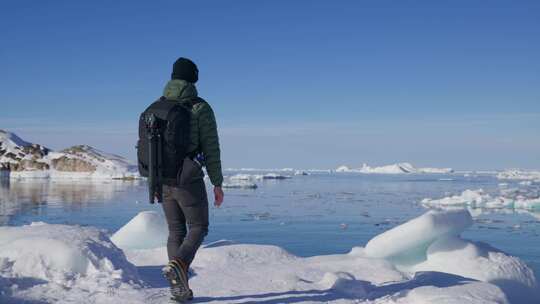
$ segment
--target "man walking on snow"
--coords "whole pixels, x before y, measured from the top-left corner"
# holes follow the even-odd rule
[[[208,211],[208,203],[202,166],[206,166],[207,172],[214,187],[215,204],[218,208],[222,204],[224,195],[221,187],[223,180],[221,165],[219,141],[215,117],[212,109],[206,101],[199,97],[195,84],[198,80],[198,68],[190,59],[180,58],[174,63],[171,79],[166,85],[163,91],[163,96],[167,101],[180,103],[191,110],[190,127],[190,141],[179,179],[178,185],[163,185],[163,201],[162,205],[168,225],[169,234],[167,244],[167,250],[169,261],[168,265],[163,268],[163,274],[171,282],[171,292],[174,299],[182,302],[194,298],[188,283],[188,269],[194,258],[196,253],[208,231],[209,220]]]

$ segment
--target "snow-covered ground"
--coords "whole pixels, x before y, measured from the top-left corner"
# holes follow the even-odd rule
[[[361,168],[356,169],[354,168],[350,168],[347,166],[341,166],[334,171],[339,172],[357,173],[372,174],[399,174],[414,173],[437,174],[445,174],[452,173],[454,169],[448,168],[415,168],[412,164],[404,162],[406,163],[399,163],[377,167],[372,167],[364,163]]]
[[[200,250],[192,266],[193,275],[190,282],[196,296],[194,303],[463,303],[536,303],[540,300],[537,283],[531,270],[521,261],[487,245],[462,239],[460,233],[472,224],[471,216],[466,210],[451,211],[431,211],[379,235],[369,241],[366,247],[355,247],[347,254],[330,255],[305,258],[297,257],[276,246],[235,244],[226,240],[209,244]],[[167,285],[160,275],[160,269],[167,259],[164,244],[164,221],[158,212],[146,212],[139,214],[110,238],[96,228],[37,223],[20,227],[0,227],[0,290],[2,303],[165,303],[168,297]]]
[[[15,134],[0,129],[0,170],[5,178],[7,176],[12,179],[45,178],[58,179],[116,179],[137,178],[139,177],[137,169],[131,162],[124,158],[116,155],[106,153],[87,145],[74,146],[57,152],[51,150],[41,145],[27,142],[22,139]]]

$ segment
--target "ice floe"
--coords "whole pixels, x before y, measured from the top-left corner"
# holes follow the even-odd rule
[[[535,210],[540,209],[540,198],[537,192],[517,189],[510,189],[502,188],[500,196],[492,196],[481,189],[473,190],[464,190],[461,194],[444,197],[439,199],[425,198],[421,202],[424,206],[428,207],[469,206],[475,208],[509,208]]]
[[[445,174],[452,173],[454,169],[448,168],[417,168],[409,163],[405,162],[403,163],[399,163],[388,165],[376,167],[372,167],[364,163],[361,168],[354,169],[347,166],[341,166],[335,169],[336,172],[363,173],[366,174],[402,174],[413,173],[436,174]]]
[[[501,172],[497,174],[497,178],[505,180],[533,180],[539,182],[540,182],[540,171],[529,170],[525,170],[511,169],[513,170],[508,170]]]
[[[258,187],[258,185],[256,183],[250,182],[247,180],[241,180],[235,181],[233,180],[229,182],[224,182],[222,185],[223,188],[230,189],[257,189]]]

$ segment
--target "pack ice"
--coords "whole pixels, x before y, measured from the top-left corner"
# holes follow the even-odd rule
[[[196,294],[195,303],[450,303],[539,303],[538,288],[533,272],[521,261],[487,245],[462,239],[459,234],[472,224],[471,215],[465,210],[451,211],[432,211],[374,237],[365,247],[355,247],[349,253],[305,258],[295,256],[276,246],[236,244],[230,241],[221,241],[208,244],[201,249],[192,266],[193,274],[190,283]],[[161,213],[147,212],[138,215],[111,237],[115,244],[102,232],[94,228],[42,224],[0,228],[1,291],[0,303],[36,302],[89,303],[167,303],[168,287],[159,274],[160,269],[167,260]]]
[[[507,208],[533,210],[540,210],[540,197],[536,190],[524,189],[505,189],[501,190],[501,195],[497,196],[492,196],[481,189],[473,190],[467,189],[460,194],[437,199],[426,198],[421,201],[422,204],[427,207],[442,207],[455,206],[462,207],[469,206],[475,208],[495,208],[493,209]]]
[[[405,162],[403,163],[399,163],[388,165],[381,166],[377,167],[372,167],[364,163],[361,168],[352,169],[347,166],[341,166],[334,171],[338,172],[372,174],[407,174],[412,173],[435,174],[445,174],[452,173],[454,169],[448,168],[417,168],[409,163]]]

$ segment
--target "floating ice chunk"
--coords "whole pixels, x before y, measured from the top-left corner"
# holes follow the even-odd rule
[[[516,188],[506,188],[501,190],[501,196],[493,197],[490,195],[485,193],[482,189],[476,190],[465,190],[459,195],[451,196],[440,199],[431,199],[427,198],[422,200],[421,202],[425,207],[469,206],[473,208],[503,208],[526,209],[532,210],[536,209],[540,209],[540,198],[538,198],[536,193],[528,193]]]
[[[270,180],[278,180],[289,179],[292,177],[290,176],[277,174],[275,173],[270,173],[262,175],[257,175],[256,177],[257,179]]]
[[[364,163],[361,168],[357,169],[352,169],[346,166],[340,166],[334,171],[339,172],[351,172],[369,174],[398,174],[415,173],[438,174],[445,174],[452,173],[454,169],[448,168],[416,168],[411,164],[406,162],[393,164],[376,167],[372,167]]]
[[[232,181],[248,181],[253,179],[253,175],[247,174],[238,174],[231,176],[229,179]]]
[[[430,211],[420,216],[381,234],[375,237],[368,242],[365,248],[365,252],[367,256],[378,258],[389,258],[406,264],[423,259],[428,246],[432,244],[435,240],[443,236],[450,235],[457,235],[467,228],[472,225],[472,218],[470,214],[467,210],[452,210],[448,211]]]
[[[492,200],[492,197],[488,194],[487,194],[481,189],[476,190],[467,190],[463,191],[460,195],[451,196],[440,199],[431,199],[427,198],[422,200],[422,204],[427,205],[446,205],[444,206],[453,205],[460,205],[464,206],[469,205],[475,206],[478,205],[482,205],[486,202]]]
[[[123,249],[150,249],[164,246],[168,235],[167,226],[164,218],[160,213],[153,211],[145,211],[138,214],[116,232],[111,238],[115,245]]]
[[[514,202],[514,208],[519,209],[536,210],[540,210],[540,198],[536,198],[534,199],[519,199],[515,201]]]
[[[341,172],[339,173],[347,172],[351,172],[352,170],[347,166],[346,166],[342,165],[344,166],[340,166],[334,170],[336,171],[334,172]]]
[[[540,179],[540,171],[524,170],[513,169],[511,170],[507,170],[503,172],[498,173],[497,176],[498,179],[513,180],[536,180]]]
[[[239,180],[241,181],[232,181],[228,183],[223,183],[222,186],[223,188],[234,189],[256,189],[258,188],[257,184],[247,181]]]
[[[416,170],[420,173],[433,174],[447,174],[452,173],[455,171],[451,168],[431,168],[428,167],[424,168],[419,168]]]

